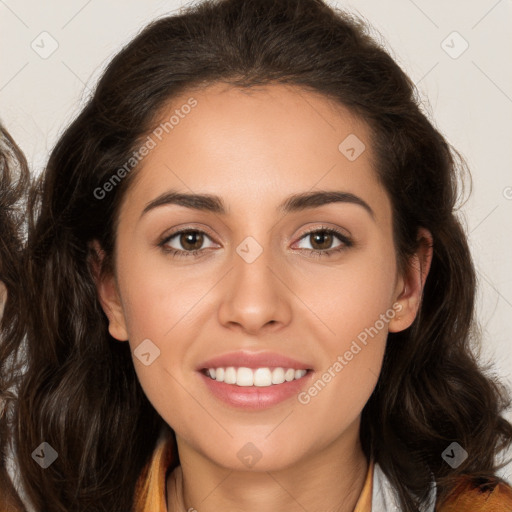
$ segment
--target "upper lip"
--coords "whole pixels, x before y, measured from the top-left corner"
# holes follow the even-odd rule
[[[238,351],[228,353],[214,357],[205,361],[198,365],[197,370],[201,370],[210,368],[227,367],[245,367],[255,369],[265,367],[278,367],[298,369],[312,369],[310,365],[299,361],[293,358],[272,352],[258,352]]]

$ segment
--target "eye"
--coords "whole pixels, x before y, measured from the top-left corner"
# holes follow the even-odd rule
[[[309,231],[302,236],[300,240],[307,239],[312,240],[313,249],[304,249],[305,250],[315,257],[331,256],[353,246],[353,242],[348,236],[333,228],[328,228],[323,226],[310,231]],[[323,248],[331,246],[336,237],[341,242],[339,245],[333,248]],[[316,248],[315,246],[320,246],[320,248]]]
[[[169,235],[157,244],[164,251],[171,254],[174,257],[193,257],[197,256],[205,251],[203,245],[206,239],[212,240],[206,232],[197,229],[185,228]],[[308,239],[313,240],[313,249],[301,248],[316,257],[331,256],[353,246],[352,240],[346,235],[335,229],[322,226],[323,227],[309,231],[302,236],[299,240]],[[341,242],[338,246],[328,249],[323,248],[331,246],[335,238]],[[182,248],[176,247],[171,244],[176,244]]]
[[[167,237],[158,244],[163,250],[172,254],[173,256],[180,257],[196,256],[203,251],[202,246],[206,238],[211,239],[204,231],[188,228],[175,232]],[[176,238],[174,243],[180,245],[183,249],[173,247],[170,242]]]

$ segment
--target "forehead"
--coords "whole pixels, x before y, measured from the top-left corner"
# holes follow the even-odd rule
[[[204,88],[191,91],[172,100],[171,104],[161,109],[160,118],[155,124],[166,132],[161,136],[174,135],[175,145],[193,137],[201,137],[201,146],[197,145],[193,150],[207,153],[211,157],[215,157],[217,147],[225,156],[225,151],[231,149],[233,154],[239,153],[243,157],[265,155],[271,152],[277,156],[286,154],[290,160],[298,153],[309,153],[312,157],[319,156],[338,155],[340,142],[351,135],[369,143],[370,131],[368,126],[343,105],[317,92],[309,91],[293,85],[277,84],[247,88],[241,88],[222,83],[217,83]],[[185,109],[190,97],[198,104],[192,109]],[[191,111],[179,118],[171,114],[181,110]],[[172,117],[178,122],[174,127],[167,126]]]
[[[206,88],[187,91],[162,108],[149,136],[155,144],[138,166],[129,193],[138,197],[141,203],[149,201],[167,188],[184,192],[207,193],[230,197],[229,203],[262,208],[263,197],[277,204],[286,195],[319,189],[344,190],[359,195],[364,195],[367,202],[380,203],[386,199],[384,190],[377,178],[369,126],[342,105],[318,93],[305,90],[295,86],[276,84],[247,89],[234,87],[227,84],[215,84]]]

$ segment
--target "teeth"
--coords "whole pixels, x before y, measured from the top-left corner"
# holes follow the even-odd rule
[[[261,387],[267,387],[272,385],[272,374],[270,368],[258,368],[253,372],[254,380],[254,386]]]
[[[284,382],[285,380],[285,370],[282,368],[275,368],[272,372],[272,384],[280,384]]]
[[[266,387],[300,379],[306,375],[307,370],[299,369],[277,367],[272,369],[268,368],[269,367],[253,369],[245,367],[225,367],[227,368],[220,367],[218,368],[210,368],[205,372],[211,378],[216,381],[246,387],[252,386],[259,387]]]
[[[237,379],[237,375],[236,370],[234,367],[227,367],[225,370],[224,378],[224,382],[227,384],[236,384]]]
[[[287,369],[285,373],[285,380],[288,382],[294,380],[295,376],[295,370],[291,369]]]

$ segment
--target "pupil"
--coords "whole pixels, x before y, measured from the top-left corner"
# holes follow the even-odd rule
[[[312,236],[316,239],[319,239],[322,240],[322,238],[325,244],[325,240],[330,241],[330,237],[333,235],[327,234],[315,234]],[[319,244],[322,245],[322,241],[320,241]],[[325,249],[325,247],[321,247],[321,249]],[[328,242],[327,246],[331,245]],[[315,239],[315,244],[316,242],[316,240]]]
[[[193,246],[188,249],[194,250],[200,248],[202,244],[201,235],[198,233],[186,233],[182,235],[185,241],[185,243],[183,243],[183,239],[182,238],[182,243],[183,247],[187,248],[187,245],[189,245],[189,241],[192,239],[190,243]],[[196,242],[194,245],[193,239],[199,237],[199,244],[196,239]]]

